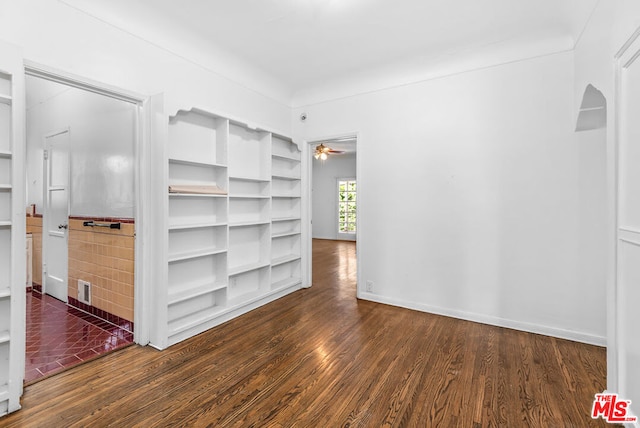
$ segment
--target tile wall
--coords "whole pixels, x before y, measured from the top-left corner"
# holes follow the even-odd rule
[[[134,240],[135,226],[132,219],[116,219],[69,217],[69,275],[68,292],[71,304],[75,304],[81,308],[120,325],[127,324],[132,325],[134,317]],[[91,282],[91,308],[77,304],[78,290],[78,279]],[[101,227],[84,226],[83,222],[92,220],[98,222],[121,222],[121,229],[112,229]]]

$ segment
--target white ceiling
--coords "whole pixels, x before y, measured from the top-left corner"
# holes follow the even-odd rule
[[[565,38],[577,41],[598,0],[304,0],[84,0],[61,0],[67,4],[160,45],[179,39],[197,44],[200,50],[209,48],[212,55],[223,52],[257,69],[286,86],[291,93],[311,87],[324,85],[343,76],[405,62],[410,58],[431,58],[519,40]]]

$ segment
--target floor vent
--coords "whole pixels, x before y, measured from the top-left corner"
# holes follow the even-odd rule
[[[78,301],[79,301],[88,305],[91,305],[91,283],[82,280],[78,280]]]

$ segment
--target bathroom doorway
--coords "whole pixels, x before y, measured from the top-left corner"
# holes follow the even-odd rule
[[[135,170],[139,107],[137,103],[37,75],[26,74],[26,97],[27,235],[31,237],[31,283],[27,285],[27,315],[25,383],[31,383],[80,363],[133,343],[134,324],[135,206]]]

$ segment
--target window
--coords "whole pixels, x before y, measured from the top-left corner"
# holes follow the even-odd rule
[[[356,180],[338,180],[338,232],[356,234]]]

